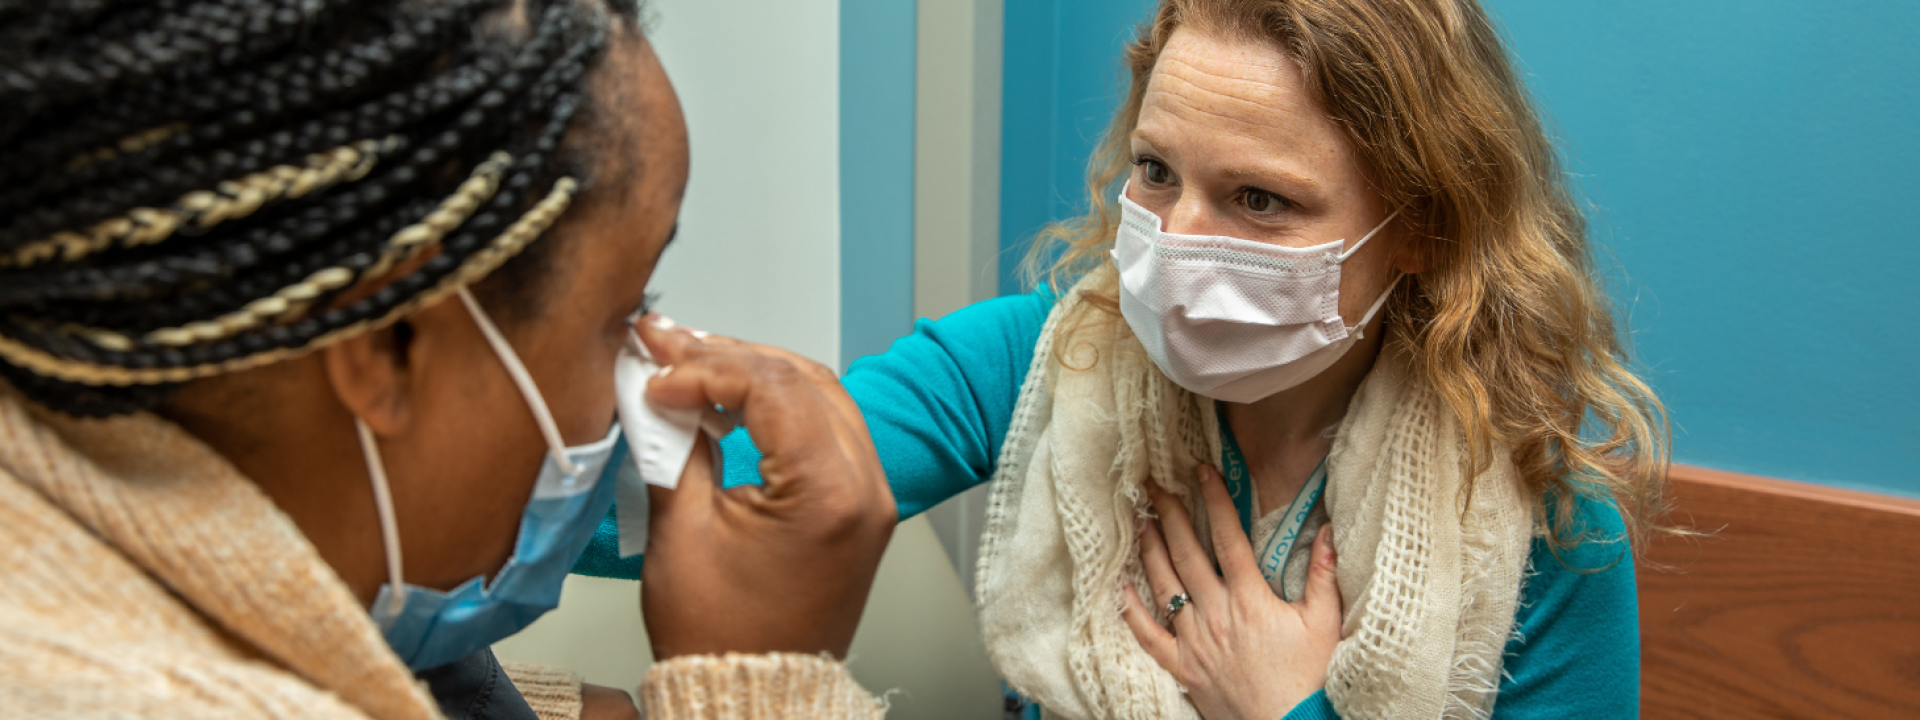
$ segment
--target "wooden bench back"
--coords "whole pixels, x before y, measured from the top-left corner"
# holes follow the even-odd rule
[[[1651,545],[1638,573],[1643,645],[1642,716],[1652,719],[1863,718],[1920,718],[1920,501],[1680,466],[1672,471],[1676,507],[1673,522],[1716,533],[1703,539],[1664,539]]]

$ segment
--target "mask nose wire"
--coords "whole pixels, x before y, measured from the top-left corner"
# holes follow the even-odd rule
[[[1380,232],[1399,214],[1398,210],[1390,214],[1353,246],[1337,256],[1339,261],[1343,262],[1359,251],[1362,247]]]
[[[581,470],[565,453],[565,445],[548,406],[533,380],[516,353],[467,288],[463,286],[458,291],[458,295],[525,399],[543,436],[549,447],[549,452],[565,475],[575,478]]]
[[[396,615],[404,605],[407,591],[403,573],[401,547],[388,479],[376,440],[364,421],[355,416],[355,425],[371,481],[386,557],[390,591],[387,597],[387,607],[382,616],[390,618]]]

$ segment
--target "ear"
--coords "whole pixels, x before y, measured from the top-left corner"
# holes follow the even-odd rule
[[[1396,221],[1397,238],[1390,262],[1397,271],[1410,275],[1416,275],[1430,268],[1431,238],[1423,237],[1416,233],[1404,222]]]
[[[366,333],[332,345],[322,351],[327,374],[337,399],[349,412],[360,419],[377,435],[398,435],[409,426],[414,415],[409,358],[415,330],[409,322],[403,321],[386,328]]]

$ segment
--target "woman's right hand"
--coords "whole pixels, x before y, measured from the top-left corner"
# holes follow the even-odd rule
[[[1140,551],[1155,602],[1171,608],[1170,597],[1183,595],[1182,607],[1171,612],[1170,629],[1160,625],[1132,587],[1122,592],[1123,617],[1146,652],[1179,682],[1202,717],[1212,720],[1258,720],[1281,717],[1324,686],[1332,656],[1341,637],[1342,599],[1336,581],[1336,560],[1329,527],[1323,527],[1314,539],[1304,598],[1291,604],[1275,594],[1265,580],[1220,474],[1209,465],[1196,470],[1218,564],[1207,553],[1183,504],[1168,493],[1148,487],[1158,521],[1143,524]]]
[[[650,487],[651,525],[643,572],[642,606],[656,661],[682,655],[787,652],[845,657],[897,518],[895,504],[860,411],[829,369],[787,351],[689,331],[653,315],[638,324],[638,334],[664,370],[649,383],[648,399],[666,408],[724,407],[742,420],[763,456],[760,468],[765,485],[720,490],[707,440],[702,437],[676,490]]]

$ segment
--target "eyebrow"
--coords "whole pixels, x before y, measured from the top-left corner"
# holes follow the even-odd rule
[[[1305,176],[1279,169],[1259,170],[1244,166],[1230,166],[1219,169],[1218,173],[1221,177],[1240,182],[1276,182],[1293,189],[1287,194],[1304,193],[1317,198],[1322,195],[1321,183]]]

